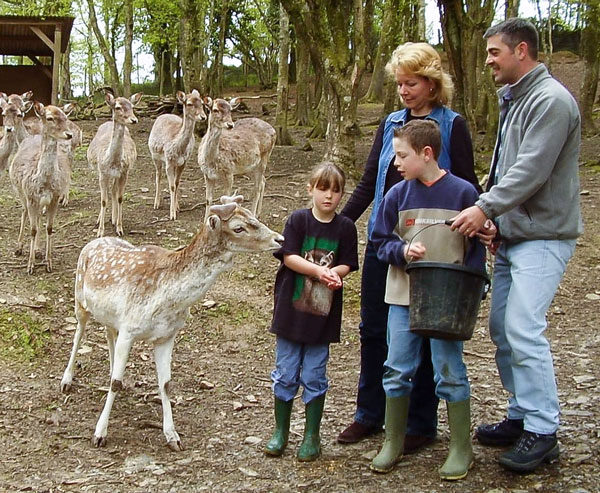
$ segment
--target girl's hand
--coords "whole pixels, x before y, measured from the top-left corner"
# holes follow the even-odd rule
[[[341,287],[342,283],[341,279],[338,273],[326,267],[319,267],[319,273],[318,280],[329,288],[332,289],[338,289]]]
[[[408,244],[404,247],[404,256],[407,263],[416,260],[422,259],[426,252],[426,247],[420,242],[416,242]]]

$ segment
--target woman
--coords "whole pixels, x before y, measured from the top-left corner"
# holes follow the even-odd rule
[[[474,184],[481,191],[474,169],[472,142],[465,119],[447,107],[453,93],[453,84],[449,75],[444,72],[439,54],[430,44],[408,42],[396,48],[386,68],[394,77],[398,85],[398,91],[405,108],[387,116],[379,127],[360,181],[341,213],[356,221],[373,202],[368,228],[369,239],[365,253],[361,289],[361,322],[359,327],[361,344],[361,368],[358,387],[357,408],[353,422],[338,437],[339,443],[355,443],[381,430],[385,414],[385,395],[382,384],[384,365],[387,355],[387,342],[386,337],[388,306],[384,301],[388,265],[377,259],[376,252],[370,238],[376,215],[384,195],[391,187],[402,179],[397,169],[393,166],[394,154],[392,144],[394,128],[416,119],[434,120],[441,127],[442,149],[439,159],[439,166]],[[437,433],[437,412],[438,400],[435,394],[429,344],[424,344],[422,363],[417,371],[410,399],[410,407],[404,453],[411,453],[434,441]]]

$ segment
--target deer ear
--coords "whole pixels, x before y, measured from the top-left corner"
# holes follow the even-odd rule
[[[63,106],[63,111],[67,117],[75,110],[76,106],[76,104],[74,103],[68,103]]]
[[[35,114],[41,119],[45,119],[44,106],[41,102],[36,101],[34,104],[34,108]]]
[[[34,103],[32,102],[34,101],[27,101],[24,103],[23,110],[23,114],[27,113],[32,107]]]
[[[210,215],[207,219],[206,224],[210,229],[214,231],[215,230],[220,226],[220,220],[218,216],[216,215]]]
[[[107,91],[105,93],[105,100],[108,105],[112,107],[114,106],[115,102],[115,98],[113,94]]]
[[[23,100],[24,101],[29,101],[33,96],[33,91],[31,90],[22,94],[21,97]]]
[[[135,106],[141,101],[143,95],[144,94],[140,92],[132,95],[129,99],[131,103]]]
[[[238,108],[240,105],[242,101],[241,98],[237,97],[234,97],[229,101],[232,111]]]
[[[206,95],[203,99],[203,103],[206,109],[209,111],[212,109],[212,104],[213,102],[211,98],[207,96]]]
[[[181,104],[185,104],[186,99],[186,95],[185,92],[181,91],[177,91],[176,95],[177,99]]]

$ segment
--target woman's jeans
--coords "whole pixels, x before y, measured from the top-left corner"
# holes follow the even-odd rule
[[[295,398],[300,386],[303,386],[302,400],[306,404],[326,393],[328,389],[328,381],[326,372],[329,355],[329,344],[306,344],[294,342],[277,335],[276,340],[276,368],[271,372],[272,386],[275,397],[280,400],[287,402]]]
[[[365,253],[362,272],[361,297],[361,322],[359,327],[361,348],[361,364],[355,417],[355,421],[370,427],[377,427],[383,425],[385,414],[385,394],[382,383],[383,379],[384,363],[387,357],[387,322],[389,305],[384,302],[388,265],[377,258],[375,249],[372,243],[368,241]],[[413,390],[411,394],[407,434],[435,437],[437,426],[437,415],[438,399],[435,394],[435,389],[429,344],[423,344],[423,352],[420,364],[414,379]]]
[[[502,243],[497,251],[494,270],[489,324],[491,337],[496,347],[496,362],[503,386],[509,392],[508,415],[509,419],[524,419],[525,429],[534,433],[551,434],[557,430],[559,423],[559,404],[553,362],[549,343],[544,334],[547,325],[546,314],[575,248],[574,240],[543,240],[527,241],[511,244]]]
[[[420,363],[421,347],[428,339],[410,331],[409,312],[409,306],[391,305],[388,318],[388,343],[389,347],[383,380],[383,385],[387,396],[392,398],[410,395],[412,388],[412,380]],[[462,358],[463,345],[462,341],[436,339],[431,338],[430,343],[437,397],[450,402],[460,402],[470,399],[470,389],[465,365]]]

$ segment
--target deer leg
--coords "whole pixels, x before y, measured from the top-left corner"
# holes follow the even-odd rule
[[[179,212],[180,210],[179,204],[180,188],[180,182],[182,174],[185,168],[185,162],[181,165],[176,166],[175,186],[176,190],[175,194],[176,206],[176,211]]]
[[[76,301],[75,308],[75,313],[77,320],[77,328],[75,334],[74,333],[73,345],[69,361],[62,378],[60,388],[62,393],[66,393],[71,391],[74,372],[74,369],[77,353],[79,349],[82,338],[85,333],[85,329],[90,316],[90,312],[86,311],[79,302]]]
[[[215,184],[215,180],[209,179],[205,173],[205,197],[206,201],[205,214],[205,221],[208,217],[209,213],[209,209],[212,204],[213,200],[213,193]]]
[[[161,204],[161,178],[162,180],[161,171],[161,161],[153,156],[152,156],[155,169],[155,191],[154,210],[159,209]]]
[[[117,337],[114,353],[114,363],[111,375],[111,383],[110,387],[103,410],[97,423],[95,431],[91,441],[94,446],[98,447],[102,447],[106,445],[107,430],[109,417],[117,392],[121,390],[123,386],[122,382],[125,368],[131,348],[134,340],[128,335],[124,335],[126,331],[121,331]]]
[[[15,251],[15,255],[18,256],[22,255],[23,251],[24,237],[24,233],[27,214],[27,210],[24,204],[22,213],[21,218],[20,228],[17,243],[17,248]]]
[[[27,211],[29,216],[30,226],[30,235],[31,235],[29,256],[27,270],[28,274],[33,274],[35,263],[35,247],[36,249],[39,221],[39,217],[40,211],[32,205],[29,200],[27,206]]]
[[[112,376],[114,365],[114,360],[115,342],[119,333],[113,327],[105,326],[105,333],[107,341],[108,351],[109,355],[110,373]]]
[[[171,360],[175,337],[171,337],[166,341],[154,345],[154,351],[158,382],[158,389],[162,404],[163,414],[163,432],[166,438],[169,448],[175,451],[182,451],[183,447],[179,436],[175,429],[173,419],[170,399],[168,394],[171,377]]]
[[[264,170],[261,172],[257,172],[255,175],[255,194],[253,202],[252,211],[257,218],[262,208],[262,204],[264,193],[266,181],[264,177]]]
[[[176,165],[172,165],[170,162],[166,169],[166,172],[169,185],[170,201],[170,209],[169,220],[177,220],[177,200],[176,169]]]
[[[100,211],[97,224],[98,228],[97,237],[101,237],[104,236],[104,226],[106,210],[108,195],[107,191],[108,189],[108,180],[101,176],[100,179]]]
[[[115,224],[116,234],[119,236],[123,236],[124,233],[123,228],[123,200],[124,194],[127,178],[127,173],[123,173],[117,180],[115,184],[116,197],[113,198],[113,204],[116,204],[116,220]]]
[[[47,236],[45,257],[46,263],[46,268],[47,272],[52,272],[52,260],[53,238],[53,225],[54,221],[58,208],[58,199],[54,199],[47,207],[47,212],[46,235]]]

